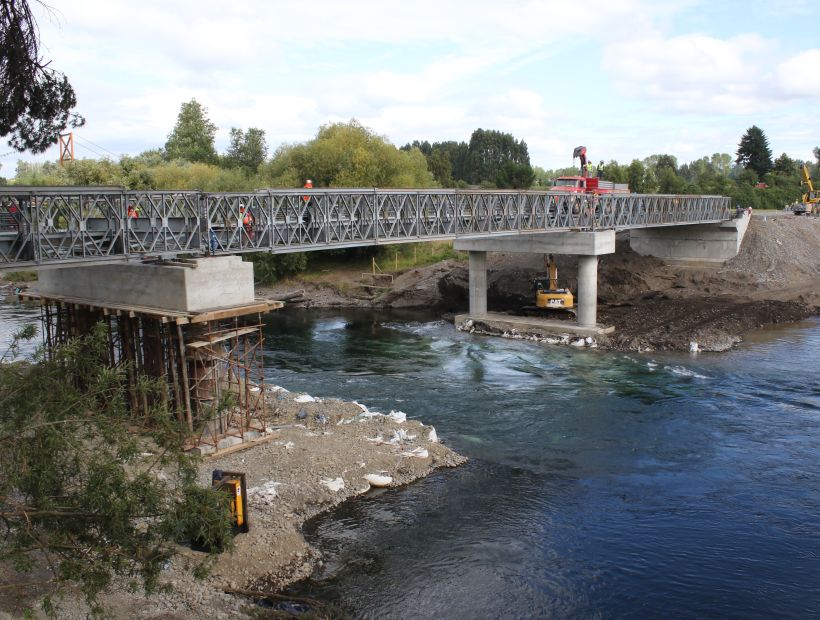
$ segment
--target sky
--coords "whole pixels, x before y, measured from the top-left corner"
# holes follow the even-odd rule
[[[217,128],[216,150],[225,152],[231,127],[264,129],[272,152],[281,144],[309,141],[323,124],[356,120],[398,146],[414,140],[467,141],[476,128],[505,131],[527,143],[532,164],[548,169],[571,166],[574,146],[586,145],[590,159],[624,163],[664,152],[684,163],[718,152],[735,154],[742,135],[752,124],[764,129],[773,153],[809,161],[820,142],[820,3],[815,0],[676,0],[538,1],[436,0],[392,1],[164,0],[47,0],[50,10],[32,2],[40,30],[43,57],[68,76],[78,96],[77,110],[88,122],[75,132],[75,157],[113,158],[164,146],[183,103],[196,98]],[[57,159],[57,147],[41,155],[10,153],[0,145],[1,174],[8,176],[17,159],[44,161]]]

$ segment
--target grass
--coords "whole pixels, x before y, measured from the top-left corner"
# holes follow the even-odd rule
[[[452,242],[428,242],[380,246],[373,252],[350,258],[345,258],[317,253],[311,255],[306,270],[295,276],[301,280],[311,282],[326,279],[330,273],[341,270],[359,273],[368,273],[372,271],[374,259],[377,272],[397,274],[413,268],[427,265],[450,259],[466,260],[467,253],[454,251]]]
[[[4,274],[5,280],[13,282],[30,282],[38,280],[38,275],[36,271],[19,271],[17,272],[8,272]]]

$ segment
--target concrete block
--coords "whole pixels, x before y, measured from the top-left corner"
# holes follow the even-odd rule
[[[88,266],[75,266],[42,271],[36,290],[43,295],[79,298],[97,302],[184,312],[200,312],[222,307],[254,303],[253,265],[236,256],[193,259],[194,267],[163,264],[122,263]]]
[[[630,230],[630,245],[634,251],[642,255],[651,255],[674,264],[721,263],[732,258],[738,254],[742,240],[748,226],[750,215],[746,214],[739,218],[716,224],[687,225],[634,229]]]
[[[454,249],[462,251],[503,252],[513,252],[570,255],[587,255],[594,256],[604,254],[610,254],[615,252],[615,230],[604,230],[602,231],[567,231],[528,233],[496,236],[479,238],[459,238],[454,241]]]

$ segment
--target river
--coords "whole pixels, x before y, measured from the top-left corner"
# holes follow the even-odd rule
[[[353,311],[277,312],[266,318],[265,366],[268,380],[292,390],[356,400],[379,411],[400,410],[437,428],[440,439],[472,460],[465,466],[437,473],[406,488],[372,492],[308,523],[307,537],[324,555],[324,567],[289,592],[339,604],[357,618],[715,618],[818,617],[820,608],[820,320],[761,331],[734,350],[723,354],[625,354],[471,336],[425,314]],[[0,313],[1,339],[32,312],[5,305]]]
[[[820,437],[820,321],[763,331],[737,349],[723,354],[625,354],[551,346],[462,334],[443,322],[419,315],[348,312],[278,313],[267,319],[267,378],[294,391],[357,400],[384,412],[395,408],[436,427],[443,441],[472,460],[465,467],[438,473],[407,488],[369,494],[309,523],[308,538],[323,552],[326,563],[313,578],[290,592],[335,602],[359,617],[398,618],[602,618],[807,617],[820,615]]]

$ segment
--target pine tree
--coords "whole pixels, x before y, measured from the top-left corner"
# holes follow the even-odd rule
[[[772,152],[769,146],[768,141],[763,130],[754,125],[747,130],[741,139],[737,152],[736,162],[745,167],[754,170],[760,178],[772,169],[773,165],[772,160]]]
[[[35,153],[43,152],[58,141],[59,135],[68,127],[81,127],[86,121],[72,110],[76,105],[76,95],[66,76],[52,69],[49,62],[40,57],[39,32],[27,0],[0,0],[0,41],[2,49],[0,64],[0,100],[3,104],[0,108],[0,136],[10,136],[9,144],[17,151],[29,150]]]

